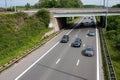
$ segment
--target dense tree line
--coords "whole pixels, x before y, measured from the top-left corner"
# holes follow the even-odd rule
[[[35,7],[39,7],[50,8],[78,8],[82,7],[82,2],[79,0],[39,0],[39,1],[36,5],[35,3]]]
[[[100,5],[102,6],[98,5],[85,5],[82,7],[87,8],[102,8],[104,6]]]
[[[116,4],[116,5],[111,6],[114,8],[120,8],[120,4]]]
[[[113,47],[114,47],[120,50],[120,16],[110,16],[109,15],[108,20],[107,33],[108,34],[106,34],[108,39],[110,39],[113,43]]]

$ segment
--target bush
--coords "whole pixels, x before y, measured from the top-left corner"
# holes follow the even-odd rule
[[[39,18],[40,21],[45,23],[45,26],[48,27],[50,20],[50,15],[49,11],[45,10],[46,9],[42,9],[40,10],[35,14],[37,18]]]
[[[118,34],[114,39],[114,47],[116,47],[119,51],[120,49],[120,34]]]
[[[48,12],[42,11],[43,12],[39,12],[41,13],[34,16],[29,16],[25,13],[21,12],[14,14],[6,14],[0,15],[0,66],[4,64],[10,60],[14,58],[18,55],[22,54],[22,53],[36,44],[42,41],[42,36],[50,29],[46,28],[46,25],[44,24],[50,24],[46,22],[49,22],[49,19],[46,18],[49,17]]]
[[[111,30],[106,32],[106,37],[109,39],[113,40],[114,39],[116,35],[116,31],[115,30]]]

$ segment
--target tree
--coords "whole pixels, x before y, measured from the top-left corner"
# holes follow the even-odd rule
[[[120,4],[115,4],[117,5],[111,6],[114,8],[120,8]]]
[[[40,10],[35,14],[38,19],[39,17],[39,20],[45,23],[45,26],[47,26],[47,28],[50,21],[50,15],[49,11],[45,10],[46,9],[42,9]]]
[[[30,5],[28,2],[25,6],[26,10],[27,10],[32,7]]]
[[[107,33],[106,31],[107,35],[106,33],[107,38],[113,42],[113,47],[114,47],[119,50],[120,48],[120,23],[119,25],[120,20],[120,16],[109,16],[108,18],[108,22]]]
[[[46,8],[52,8],[52,7],[56,8],[60,7],[61,8],[76,8],[74,7],[78,8],[82,7],[82,2],[79,0],[39,0],[40,6]]]

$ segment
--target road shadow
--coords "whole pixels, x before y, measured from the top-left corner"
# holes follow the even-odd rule
[[[78,78],[84,80],[89,80],[87,79],[77,75],[74,75],[74,74],[63,71],[50,67],[39,63],[40,64],[36,64],[46,68],[59,72],[64,74]]]
[[[70,26],[72,25],[74,24],[68,24],[67,26],[66,26],[61,29],[67,30],[74,29],[72,28],[76,29],[80,29],[91,28],[95,28],[95,26],[88,26],[90,25],[86,26],[80,24],[78,25],[76,24],[79,24],[77,23],[73,25],[75,25],[77,25],[76,28],[75,26]]]

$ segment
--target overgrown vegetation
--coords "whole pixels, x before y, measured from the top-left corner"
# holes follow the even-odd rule
[[[21,54],[28,49],[32,47],[36,44],[42,41],[42,36],[49,30],[50,30],[47,26],[49,23],[50,18],[49,17],[49,12],[43,9],[39,11],[39,12],[32,16],[29,16],[25,13],[19,12],[21,13],[11,14],[4,14],[0,15],[0,66],[1,66],[12,59]],[[46,21],[46,22],[44,21],[45,19]],[[49,18],[46,18],[47,17]]]
[[[119,70],[120,62],[120,16],[110,16],[108,17],[108,21],[107,32],[106,30],[105,35],[108,47],[111,57],[115,70],[117,77],[118,80],[120,80],[120,75],[119,77],[120,73],[120,68]]]

